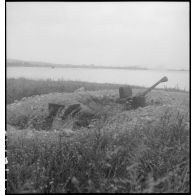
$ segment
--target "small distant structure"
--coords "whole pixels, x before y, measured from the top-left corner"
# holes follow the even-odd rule
[[[83,87],[81,87],[77,89],[73,92],[81,92],[85,91],[85,88]]]

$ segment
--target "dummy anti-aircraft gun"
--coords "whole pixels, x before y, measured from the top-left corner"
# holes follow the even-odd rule
[[[137,94],[133,96],[132,95],[132,89],[129,87],[123,88],[125,87],[120,87],[119,90],[120,100],[119,98],[119,103],[124,103],[132,108],[135,109],[139,107],[141,107],[145,106],[146,99],[146,95],[159,84],[163,82],[167,82],[168,80],[168,78],[166,76],[162,78],[157,82],[143,92]]]

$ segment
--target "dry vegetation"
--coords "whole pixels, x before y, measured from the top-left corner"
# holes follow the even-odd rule
[[[7,105],[7,130],[8,140],[7,144],[8,154],[8,165],[9,171],[8,176],[7,191],[10,193],[54,193],[58,192],[62,193],[71,192],[123,192],[127,193],[168,192],[190,192],[189,129],[189,94],[181,92],[170,92],[162,90],[155,90],[151,92],[147,98],[147,103],[146,107],[128,111],[123,109],[123,105],[118,104],[114,101],[118,96],[118,91],[113,89],[111,90],[106,90],[68,93],[53,93],[25,98],[23,100]],[[58,130],[44,128],[44,120],[48,113],[48,102],[64,104],[79,103],[94,110],[97,116],[96,120],[92,121],[87,127],[81,127],[73,132],[68,125],[75,118],[70,118],[66,123],[58,125]],[[142,89],[133,89],[134,94]]]

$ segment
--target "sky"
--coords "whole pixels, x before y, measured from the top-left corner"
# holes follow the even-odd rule
[[[87,65],[91,64],[103,66],[140,66],[148,68],[189,69],[189,2],[6,2],[6,35],[7,59],[15,59],[56,63],[65,64]]]

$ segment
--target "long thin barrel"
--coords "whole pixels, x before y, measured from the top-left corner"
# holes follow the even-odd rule
[[[159,84],[162,82],[167,82],[168,80],[168,78],[166,76],[162,78],[157,82],[145,91],[140,95],[143,95],[144,96],[157,86]]]

